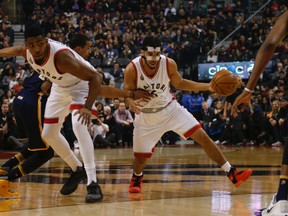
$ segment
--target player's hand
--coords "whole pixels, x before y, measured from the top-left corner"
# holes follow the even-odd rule
[[[211,92],[215,92],[216,91],[212,88],[211,81],[209,82],[209,86],[208,90]]]
[[[132,98],[129,102],[129,105],[130,111],[135,112],[133,113],[140,114],[141,112],[141,110],[143,107],[144,106],[150,101],[142,98],[137,100],[132,100]]]
[[[143,99],[148,100],[149,100],[154,97],[152,94],[147,91],[139,89],[140,90],[135,90],[134,93],[134,97],[133,99],[135,100],[143,98]]]
[[[84,124],[88,126],[90,125],[92,114],[91,110],[90,110],[87,108],[84,107],[74,113],[74,116],[79,114],[78,121],[82,120],[81,121],[81,124]]]
[[[244,110],[249,103],[251,99],[252,95],[252,94],[246,91],[243,91],[235,100],[232,106],[232,111],[231,109],[232,114],[234,117],[238,116],[238,112],[243,111],[244,111]]]
[[[51,82],[47,80],[43,82],[41,86],[41,89],[44,95],[49,96],[50,94],[50,90],[52,86],[52,82]]]

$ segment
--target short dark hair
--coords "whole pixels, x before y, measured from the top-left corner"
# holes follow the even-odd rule
[[[78,46],[82,47],[82,48],[86,45],[87,41],[90,41],[89,37],[83,34],[78,34],[74,35],[71,39],[69,43],[70,48],[74,49]]]
[[[140,49],[145,50],[147,50],[147,47],[150,46],[155,48],[156,47],[161,47],[161,42],[159,38],[160,37],[152,36],[149,36],[145,37],[142,44],[142,48]]]
[[[45,37],[45,35],[44,31],[41,27],[33,25],[34,26],[30,26],[25,29],[24,38],[25,40],[30,37],[42,36]]]

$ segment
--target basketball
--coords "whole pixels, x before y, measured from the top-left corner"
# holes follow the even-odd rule
[[[218,71],[213,77],[211,81],[211,87],[216,94],[223,96],[228,96],[234,93],[239,86],[239,80],[237,76],[230,71],[228,70],[223,69],[223,70]]]

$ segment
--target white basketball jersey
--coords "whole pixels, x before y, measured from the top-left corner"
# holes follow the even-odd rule
[[[168,66],[168,59],[163,55],[161,55],[160,63],[158,70],[154,76],[153,77],[149,77],[142,67],[140,62],[141,58],[142,57],[138,57],[131,61],[132,62],[136,69],[137,79],[137,89],[143,89],[149,92],[155,96],[154,98],[147,103],[144,107],[147,108],[157,108],[164,107],[169,103],[170,103],[174,96],[171,92],[170,85],[170,77],[169,79],[167,64]]]
[[[41,65],[36,64],[33,57],[27,48],[26,52],[27,60],[34,70],[52,82],[57,84],[60,86],[65,87],[72,86],[79,82],[81,80],[80,79],[68,73],[60,74],[55,66],[55,56],[64,50],[68,50],[74,55],[76,59],[78,59],[83,62],[96,71],[91,64],[86,61],[82,57],[69,47],[57,41],[51,40],[53,39],[48,39],[49,53],[44,63]]]

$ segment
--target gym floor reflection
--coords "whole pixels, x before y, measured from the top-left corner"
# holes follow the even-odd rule
[[[143,189],[141,194],[129,194],[127,189],[130,181],[132,171],[131,166],[133,155],[131,148],[102,149],[96,149],[95,154],[97,169],[97,178],[104,194],[104,202],[88,204],[85,203],[86,189],[86,183],[82,181],[75,193],[65,197],[58,192],[69,175],[68,167],[61,158],[55,157],[42,167],[33,173],[22,178],[12,184],[12,189],[20,193],[20,199],[0,199],[0,216],[20,214],[21,216],[48,215],[56,214],[67,215],[95,215],[112,216],[119,215],[132,216],[177,215],[181,216],[196,215],[220,215],[247,216],[253,215],[256,210],[265,207],[269,204],[273,194],[277,189],[283,148],[255,147],[221,147],[228,160],[239,169],[252,168],[253,172],[252,176],[238,188],[234,187],[226,177],[224,172],[212,161],[208,158],[200,146],[196,145],[183,144],[157,147],[152,157],[148,162],[144,171]],[[0,165],[8,158],[15,154],[15,152],[5,152],[0,152]],[[76,155],[81,158],[79,151],[75,151]]]

